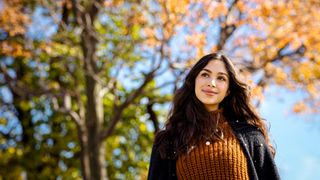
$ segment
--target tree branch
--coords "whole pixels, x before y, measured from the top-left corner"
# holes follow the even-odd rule
[[[114,108],[114,116],[112,117],[108,127],[107,127],[101,131],[100,136],[100,140],[102,140],[106,138],[111,135],[113,131],[115,126],[120,119],[122,114],[123,110],[127,107],[141,94],[143,90],[146,86],[154,77],[156,69],[153,70],[147,74],[146,75],[144,81],[140,86],[138,89],[137,89],[127,97],[125,101],[119,106],[115,105]]]
[[[49,4],[47,0],[41,0],[40,2],[42,6],[46,8],[48,11],[54,22],[60,26],[59,28],[59,30],[61,26],[64,30],[65,28],[66,30],[67,24],[65,24],[69,22],[65,21],[66,19],[68,9],[67,8],[67,4],[66,0],[63,4],[63,16],[61,20],[60,20],[58,16],[55,12],[55,11],[52,7],[52,2],[51,5]]]
[[[154,103],[150,101],[150,98],[149,101],[147,105],[147,113],[149,114],[149,118],[153,123],[155,129],[154,133],[157,133],[159,130],[159,122],[156,114],[153,109],[153,107]]]
[[[78,113],[77,114],[74,110],[73,112],[69,107],[60,107],[58,101],[56,97],[52,97],[52,99],[53,109],[57,112],[59,112],[65,114],[70,115],[70,116],[76,124],[77,126],[82,127],[83,127],[83,122],[81,118]]]
[[[4,76],[4,78],[7,83],[7,84],[12,91],[13,92],[22,97],[26,97],[27,96],[26,89],[19,87],[19,84],[15,82],[15,80],[10,76],[6,67],[2,62],[0,65],[0,69]]]
[[[226,42],[236,29],[236,25],[234,24],[227,24],[227,20],[232,10],[235,6],[238,0],[234,0],[228,9],[228,12],[225,17],[225,21],[222,21],[220,18],[219,20],[221,27],[218,43],[217,48],[218,52],[220,50],[223,50],[223,48]],[[224,22],[224,24],[221,24],[221,22]]]

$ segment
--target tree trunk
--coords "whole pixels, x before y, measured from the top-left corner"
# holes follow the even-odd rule
[[[86,108],[85,123],[83,129],[78,128],[79,132],[79,138],[81,146],[81,166],[84,180],[103,180],[107,179],[107,176],[105,162],[105,152],[104,145],[103,141],[99,138],[102,125],[103,121],[103,106],[102,101],[99,96],[101,88],[100,84],[96,82],[92,76],[86,74]]]
[[[81,156],[83,177],[86,180],[105,180],[107,177],[104,154],[105,154],[103,139],[100,138],[101,129],[103,125],[104,115],[102,99],[99,94],[102,88],[96,78],[98,70],[96,62],[96,48],[98,41],[96,37],[96,30],[94,26],[94,22],[98,12],[99,8],[103,1],[102,0],[92,1],[94,2],[84,9],[87,11],[78,10],[77,1],[73,1],[73,6],[75,10],[75,16],[77,17],[77,21],[83,30],[81,34],[81,45],[84,65],[83,69],[85,73],[85,91],[86,95],[85,106],[85,118],[83,126],[84,130],[80,137],[82,148]]]
[[[99,140],[91,139],[90,141],[90,136],[83,134],[81,134],[81,166],[82,176],[84,180],[105,180],[107,179],[107,175],[105,163],[105,156],[104,158],[105,152],[104,144],[103,142],[99,142]]]
[[[80,153],[81,167],[82,176],[84,180],[90,180],[91,175],[90,168],[90,160],[88,144],[88,137],[87,133],[80,130],[80,128],[78,128],[78,136],[80,144],[81,149]]]

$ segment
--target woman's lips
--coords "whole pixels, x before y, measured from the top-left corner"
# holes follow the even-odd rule
[[[218,93],[211,90],[203,90],[201,91],[210,96],[214,96],[214,95],[218,94]]]

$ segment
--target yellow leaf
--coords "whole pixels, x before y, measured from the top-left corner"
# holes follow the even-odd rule
[[[144,124],[140,124],[139,127],[140,132],[146,132],[147,130],[146,125]]]
[[[313,77],[312,72],[313,71],[310,71],[311,68],[309,63],[304,63],[300,65],[300,70],[299,68],[302,77],[303,77],[304,80],[308,80],[312,78]]]
[[[301,101],[297,103],[296,103],[293,108],[293,111],[296,113],[300,113],[306,111],[307,107],[304,103],[305,102]]]
[[[268,74],[273,74],[275,70],[275,66],[271,63],[267,63],[264,69],[266,70],[264,71]]]
[[[3,8],[0,13],[0,25],[4,30],[8,32],[10,36],[16,36],[14,35],[24,34],[26,31],[26,27],[30,22],[30,17],[23,13],[24,12],[22,9],[23,7],[21,2],[17,1],[6,1]]]
[[[275,81],[277,84],[281,84],[280,85],[285,83],[287,79],[287,76],[285,72],[280,68],[276,68],[275,75],[274,74]]]
[[[257,86],[253,87],[253,88],[251,92],[251,96],[254,98],[258,98],[256,99],[263,100],[264,98],[264,94],[263,96],[262,88],[260,86]]]
[[[4,118],[0,118],[0,125],[5,126],[7,125],[7,120]]]
[[[15,152],[15,148],[11,147],[8,148],[8,153],[10,154],[14,154]]]
[[[313,84],[308,84],[307,87],[308,92],[312,95],[310,96],[316,97],[318,93],[319,92]]]
[[[22,156],[23,155],[23,151],[21,149],[17,149],[16,153],[18,156]]]
[[[217,2],[213,1],[215,2],[212,2],[210,6],[209,5],[207,12],[208,10],[208,16],[212,19],[214,19],[220,16],[223,16],[227,14],[228,12],[227,4],[222,2],[221,3]]]
[[[24,111],[26,111],[30,109],[31,105],[29,101],[22,101],[19,103],[19,107]]]
[[[56,90],[60,88],[60,87],[59,83],[55,82],[50,82],[48,86],[50,89],[55,89]]]

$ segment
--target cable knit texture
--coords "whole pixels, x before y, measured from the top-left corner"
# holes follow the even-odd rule
[[[179,156],[176,162],[176,171],[178,179],[204,179],[227,180],[247,180],[249,179],[247,163],[247,160],[237,139],[233,133],[231,128],[228,123],[221,115],[221,111],[211,112],[216,114],[219,113],[219,123],[218,127],[223,130],[223,136],[222,140],[216,140],[210,144],[206,144],[206,137],[196,145],[194,147],[190,146],[188,152]]]

